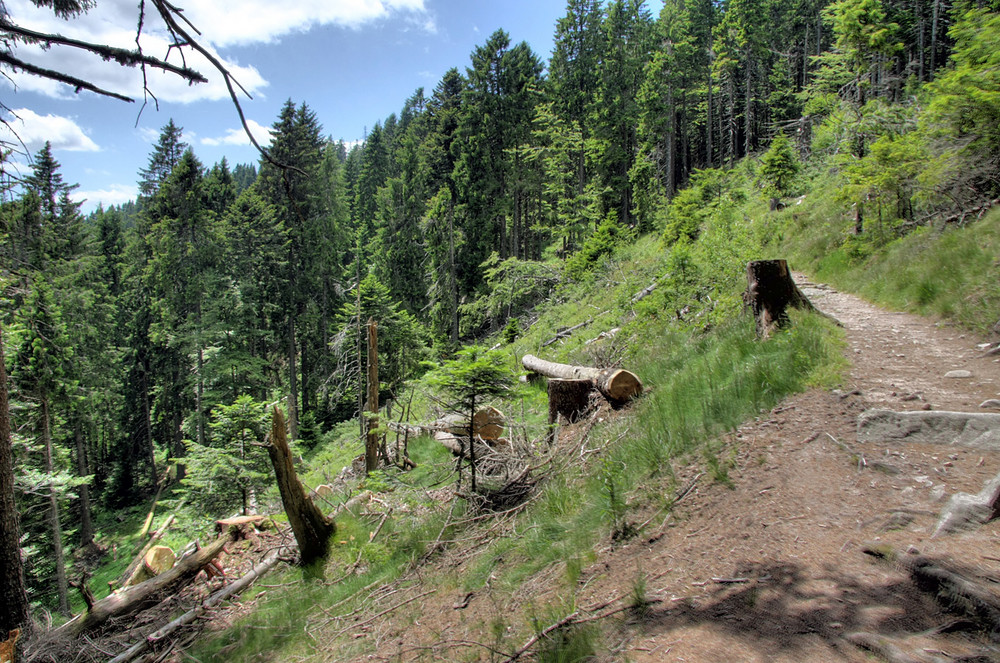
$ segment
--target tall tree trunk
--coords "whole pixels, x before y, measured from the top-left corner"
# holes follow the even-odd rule
[[[676,172],[675,174],[676,154],[676,116],[673,89],[673,84],[669,82],[667,90],[667,111],[669,118],[668,126],[665,138],[666,140],[666,153],[665,192],[668,200],[673,197],[675,190]]]
[[[30,627],[28,602],[24,584],[23,569],[20,546],[20,522],[14,492],[14,464],[8,400],[8,386],[3,349],[3,330],[0,326],[0,598],[0,637],[6,640],[8,631],[18,628],[22,629]]]
[[[933,79],[936,67],[936,60],[937,42],[940,8],[941,0],[934,0],[932,20],[930,52],[929,71],[929,78]]]
[[[456,268],[454,234],[454,213],[453,202],[449,206],[449,251],[450,273],[451,285],[450,289],[452,298],[451,307],[452,311],[451,340],[454,345],[458,345],[459,335],[459,298]]]
[[[711,70],[709,69],[707,77],[707,114],[706,131],[707,135],[706,160],[707,167],[713,167],[713,119],[712,115],[713,105],[713,85],[712,81]]]
[[[286,333],[286,347],[289,375],[288,414],[288,421],[289,437],[293,440],[298,439],[298,385],[295,328],[294,316],[289,315]]]
[[[369,474],[377,469],[378,435],[376,431],[378,424],[379,398],[378,350],[377,339],[377,323],[373,318],[369,318],[367,327],[368,335],[367,391],[368,396],[368,416],[365,447],[365,475]]]
[[[206,442],[203,404],[204,386],[203,374],[204,366],[204,351],[199,342],[197,354],[196,399],[196,432],[198,444],[204,446]]]
[[[82,484],[78,488],[80,515],[80,525],[79,534],[81,547],[87,547],[93,542],[94,534],[91,515],[91,509],[88,484]],[[81,421],[77,419],[74,432],[77,460],[77,474],[79,478],[87,477],[90,473]]]
[[[68,583],[67,579],[57,492],[54,486],[50,485],[48,493],[49,512],[47,517],[53,538],[53,553],[56,570],[56,578],[59,608],[60,613],[66,616],[71,616],[68,600]],[[42,394],[40,398],[42,414],[42,430],[44,453],[45,471],[51,476],[54,472],[54,459],[51,431],[50,413],[47,395]]]
[[[143,360],[142,394],[146,449],[150,475],[150,485],[155,486],[158,482],[155,458],[155,450],[152,432],[152,423],[150,397],[148,378],[150,374],[150,369],[148,359]]]
[[[753,105],[752,98],[752,84],[751,80],[752,76],[752,60],[748,53],[746,60],[746,67],[744,87],[744,135],[743,156],[749,155],[751,151],[752,140],[751,136],[752,132],[752,109]]]
[[[183,417],[180,409],[175,409],[173,416],[173,450],[172,457],[180,458],[185,455],[186,451],[183,439]],[[179,482],[183,479],[186,473],[186,467],[183,461],[175,464],[176,470],[176,480]],[[162,483],[158,477],[157,484]],[[169,470],[169,462],[167,467]]]

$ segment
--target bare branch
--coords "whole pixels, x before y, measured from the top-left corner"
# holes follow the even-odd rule
[[[176,75],[192,83],[204,83],[209,81],[201,73],[186,66],[177,66],[155,57],[145,55],[140,51],[87,42],[56,34],[42,33],[15,25],[6,20],[0,19],[0,31],[4,31],[20,37],[29,42],[60,45],[84,50],[98,55],[106,61],[112,60],[121,66],[132,67],[141,65],[154,67]]]
[[[30,74],[64,83],[72,86],[78,91],[84,89],[102,95],[107,96],[131,103],[133,99],[124,95],[100,88],[89,82],[61,72],[36,66],[16,58],[8,53],[0,52],[0,64],[5,64]]]

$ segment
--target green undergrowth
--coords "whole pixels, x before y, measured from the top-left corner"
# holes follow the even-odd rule
[[[1000,317],[1000,210],[994,210],[978,220],[972,215],[964,225],[938,223],[909,230],[898,223],[869,221],[864,235],[854,235],[854,222],[833,197],[829,176],[818,176],[811,184],[801,205],[790,207],[779,215],[783,228],[775,237],[775,243],[797,269],[807,271],[817,279],[841,289],[857,293],[874,302],[895,309],[939,317],[981,333],[995,325]]]

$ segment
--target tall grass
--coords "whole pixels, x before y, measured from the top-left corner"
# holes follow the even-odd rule
[[[784,227],[774,238],[774,245],[788,253],[794,267],[810,271],[815,277],[845,290],[856,292],[877,303],[900,310],[941,317],[978,332],[985,331],[1000,320],[1000,210],[994,210],[983,218],[963,226],[922,227],[885,244],[871,243],[862,236],[852,236],[853,222],[837,212],[841,206],[824,192],[824,178],[818,178],[802,207],[784,212]]]

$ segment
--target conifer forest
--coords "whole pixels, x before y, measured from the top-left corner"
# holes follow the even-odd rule
[[[204,163],[173,119],[165,122],[145,167],[135,175],[141,192],[134,201],[84,214],[71,196],[75,186],[46,143],[20,181],[7,181],[0,209],[0,343],[8,388],[9,438],[0,440],[12,465],[23,571],[31,612],[69,616],[85,558],[109,554],[106,532],[119,513],[144,513],[161,490],[191,520],[254,513],[276,482],[264,446],[275,404],[283,410],[294,447],[307,454],[350,427],[358,455],[364,453],[368,320],[378,322],[378,400],[405,406],[412,382],[469,353],[464,346],[510,342],[529,325],[531,309],[588,280],[607,255],[645,235],[683,262],[681,249],[697,240],[708,211],[757,195],[779,211],[808,190],[810,177],[836,183],[829,213],[851,221],[844,251],[860,258],[935,223],[966,223],[1000,200],[1000,3],[990,0],[667,0],[657,16],[640,0],[568,0],[549,56],[497,29],[430,89],[418,88],[389,117],[373,118],[363,143],[349,145],[328,138],[308,98],[288,99],[271,125],[273,140],[258,163]]]

